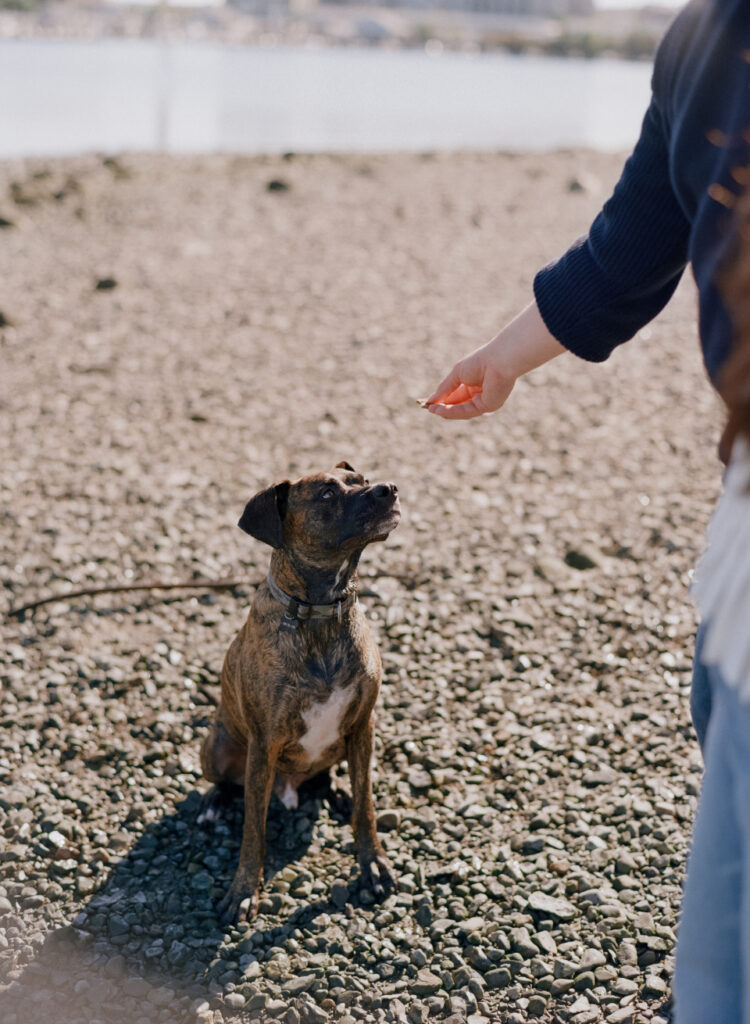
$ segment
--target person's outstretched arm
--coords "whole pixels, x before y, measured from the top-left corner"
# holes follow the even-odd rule
[[[428,411],[447,419],[468,419],[500,409],[510,394],[517,378],[567,350],[548,330],[540,314],[536,303],[532,303],[504,328],[489,342],[457,363],[426,401]]]
[[[468,419],[500,409],[510,394],[517,377],[566,350],[588,361],[605,361],[615,346],[624,342],[661,310],[673,293],[686,263],[689,226],[674,194],[669,174],[668,142],[655,96],[644,120],[641,136],[611,197],[593,223],[587,236],[578,239],[562,257],[539,270],[534,280],[534,302],[485,346],[461,360],[427,400],[428,410],[447,419]]]

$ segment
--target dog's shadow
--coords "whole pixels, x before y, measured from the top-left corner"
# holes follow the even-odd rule
[[[40,1010],[37,996],[41,975],[69,976],[64,994],[55,995],[55,1021],[86,1019],[92,994],[97,996],[100,1011],[93,1015],[109,1024],[132,1023],[133,1003],[121,993],[134,992],[132,978],[172,989],[175,1001],[188,996],[182,1013],[175,1012],[172,1019],[195,1020],[187,1005],[202,997],[209,1000],[226,987],[229,976],[237,985],[243,981],[242,970],[297,928],[307,928],[319,915],[336,911],[327,892],[312,900],[309,871],[283,870],[300,862],[309,850],[318,817],[324,804],[342,828],[342,844],[350,845],[344,826],[347,800],[330,793],[326,779],[314,780],[300,787],[300,806],[292,813],[272,799],[267,822],[267,853],[264,869],[266,883],[261,894],[258,920],[228,931],[217,921],[216,906],[231,881],[238,858],[242,832],[243,810],[241,794],[230,801],[221,820],[204,826],[196,823],[202,796],[193,790],[175,811],[146,826],[133,847],[124,854],[71,923],[50,933],[30,966],[0,998],[0,1018],[27,1024],[29,1012]],[[358,902],[358,885],[350,880],[350,900]]]

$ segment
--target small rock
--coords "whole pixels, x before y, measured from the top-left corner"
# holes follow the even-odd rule
[[[440,977],[428,969],[424,968],[418,971],[417,976],[411,986],[411,989],[415,995],[422,996],[435,994],[442,986],[442,981]]]
[[[417,1002],[412,1002],[407,1010],[407,1017],[411,1024],[425,1024],[428,1018],[429,1013],[427,1008],[424,1004]]]
[[[543,952],[550,956],[556,954],[557,950],[557,945],[553,936],[547,931],[539,931],[533,936],[533,940],[541,950]]]
[[[618,961],[622,965],[636,966],[638,962],[637,949],[635,943],[628,939],[623,939],[618,947],[617,952]]]
[[[596,1007],[591,1007],[590,1005],[589,1009],[581,1011],[570,1019],[572,1024],[598,1024],[601,1020],[600,1010]]]
[[[626,851],[620,853],[615,862],[615,870],[617,875],[632,875],[637,869],[637,865],[634,856]]]
[[[594,973],[590,971],[585,971],[575,976],[574,981],[574,988],[578,991],[587,991],[593,989],[596,983]]]
[[[609,767],[605,767],[598,770],[592,770],[585,773],[582,778],[582,784],[588,788],[593,788],[604,785],[609,785],[613,783],[617,780],[617,773]]]
[[[398,829],[400,824],[401,816],[399,811],[395,809],[387,809],[380,812],[377,817],[377,829],[380,831],[393,831]]]
[[[637,933],[637,943],[644,946],[649,950],[659,953],[664,953],[669,952],[672,947],[672,943],[662,936],[639,933]]]
[[[611,991],[616,995],[622,997],[634,994],[638,991],[638,986],[636,982],[627,978],[621,977],[611,986]]]
[[[281,988],[284,995],[291,997],[300,994],[309,990],[315,981],[314,975],[302,975],[290,978],[282,983]]]
[[[342,909],[347,904],[349,897],[348,885],[343,879],[336,879],[331,886],[331,901],[338,909]]]
[[[634,1011],[631,1005],[624,1007],[619,1007],[610,1014],[606,1019],[608,1024],[632,1024],[634,1017]]]
[[[311,1003],[306,1003],[300,1009],[300,1013],[302,1024],[325,1024],[328,1020],[328,1015],[325,1010]]]
[[[526,856],[530,856],[541,852],[544,848],[546,844],[544,836],[528,836],[523,839],[522,846],[522,853]]]
[[[568,960],[561,958],[555,960],[553,968],[554,977],[561,979],[572,979],[576,974],[578,970],[578,965]]]
[[[458,927],[459,932],[464,935],[468,935],[475,932],[481,932],[485,925],[485,920],[481,917],[472,917],[461,922]]]
[[[540,1017],[544,1015],[547,1007],[547,1000],[542,996],[537,994],[531,996],[528,1001],[526,1011],[530,1017]]]
[[[660,998],[666,996],[667,992],[667,984],[661,977],[652,974],[647,975],[641,990],[642,996],[646,999]]]
[[[506,968],[498,968],[489,971],[484,975],[484,979],[488,987],[495,989],[508,987],[512,979],[510,971]]]
[[[538,947],[531,939],[527,928],[514,928],[510,930],[509,935],[511,946],[514,951],[521,954],[524,959],[530,959],[538,955]]]
[[[106,976],[112,978],[121,978],[125,972],[126,964],[125,958],[121,954],[117,954],[109,959],[105,965],[103,971]]]
[[[568,921],[573,919],[576,915],[575,907],[568,901],[561,897],[550,896],[542,892],[534,892],[529,896],[528,905],[532,910],[545,916],[552,917],[560,921]]]
[[[226,993],[224,997],[224,1003],[233,1009],[239,1009],[245,1006],[246,1000],[245,996],[241,993],[237,991],[231,991],[233,992]]]
[[[571,991],[574,987],[574,980],[571,978],[555,978],[550,985],[550,994],[553,996],[563,995]]]
[[[424,902],[417,907],[415,914],[415,921],[423,928],[429,928],[432,923],[432,911],[429,905]]]
[[[272,1017],[280,1017],[286,1014],[286,1013],[289,1008],[287,1004],[281,1000],[275,999],[270,999],[266,1005],[265,1012]],[[234,995],[238,993],[230,993],[230,995]]]
[[[571,549],[566,552],[564,560],[567,565],[577,570],[583,571],[597,567],[598,563],[592,555],[585,551],[578,549]]]
[[[171,1004],[174,999],[175,994],[173,989],[163,986],[151,988],[148,994],[148,1000],[154,1005],[158,1007],[165,1007]]]
[[[415,790],[420,791],[429,789],[432,784],[432,779],[430,774],[426,771],[417,769],[409,772],[408,777],[408,784]]]
[[[607,961],[602,951],[594,948],[590,948],[585,950],[579,965],[579,970],[583,972],[595,969],[597,967],[604,966]]]

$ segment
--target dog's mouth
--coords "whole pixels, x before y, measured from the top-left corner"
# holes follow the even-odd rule
[[[385,540],[388,536],[399,524],[401,517],[401,511],[398,496],[393,494],[386,498],[372,499],[361,503],[356,512],[356,516],[345,526],[344,530],[337,538],[335,543],[337,547],[350,542],[365,544],[380,540]]]
[[[398,498],[396,498],[394,503],[391,508],[385,511],[372,521],[372,525],[368,531],[371,535],[373,540],[384,540],[399,524],[401,517],[401,510]]]

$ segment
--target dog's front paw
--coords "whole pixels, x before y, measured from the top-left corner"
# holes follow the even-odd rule
[[[380,850],[370,850],[360,855],[359,860],[361,873],[360,886],[371,890],[376,899],[380,900],[385,899],[394,888],[395,884],[391,868],[384,852]]]
[[[217,915],[220,923],[224,926],[250,921],[257,914],[260,884],[253,887],[239,883],[235,880],[217,906]]]

